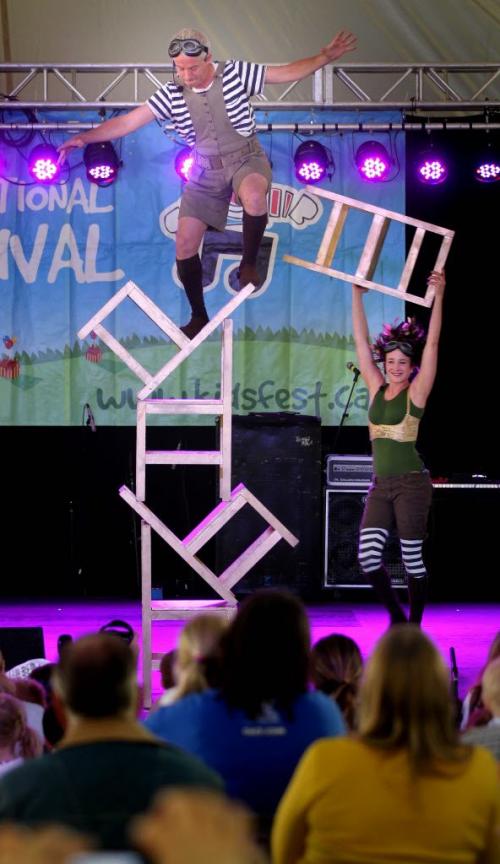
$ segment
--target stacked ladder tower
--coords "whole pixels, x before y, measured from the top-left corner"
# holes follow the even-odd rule
[[[231,466],[233,321],[228,317],[256,290],[252,284],[247,285],[220,310],[191,341],[134,282],[129,281],[78,331],[78,337],[83,340],[93,333],[133,371],[144,385],[137,394],[136,479],[135,494],[126,486],[120,487],[119,494],[141,518],[142,641],[144,705],[150,708],[152,691],[152,670],[158,668],[161,655],[152,652],[152,621],[171,619],[187,619],[204,609],[230,616],[238,603],[232,590],[240,579],[271,549],[283,538],[293,547],[299,540],[241,483],[232,489]],[[175,535],[146,504],[146,470],[148,465],[213,465],[218,468],[220,503],[182,539]],[[104,326],[103,321],[126,299],[132,300],[172,341],[180,349],[155,375],[150,374]],[[196,350],[221,325],[221,391],[219,399],[172,399],[154,398],[153,393],[184,360]],[[221,598],[215,601],[151,601],[152,574],[151,530],[155,531]],[[146,445],[147,421],[148,415],[214,415],[220,418],[219,449],[214,451],[150,451]],[[244,505],[253,508],[267,524],[266,529],[218,576],[197,557],[197,553]]]

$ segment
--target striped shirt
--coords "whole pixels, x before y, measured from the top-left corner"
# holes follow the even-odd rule
[[[263,93],[266,65],[236,60],[225,61],[222,76],[222,86],[226,112],[233,127],[245,139],[256,132],[256,124],[254,114],[249,97]],[[183,86],[170,82],[165,84],[150,97],[146,103],[158,120],[171,120],[177,132],[191,146],[195,144],[196,134],[183,93]]]

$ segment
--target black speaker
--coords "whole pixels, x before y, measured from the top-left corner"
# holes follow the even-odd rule
[[[271,550],[233,587],[236,594],[246,594],[263,587],[286,588],[306,598],[314,596],[321,588],[321,418],[307,416],[269,413],[233,417],[232,488],[241,482],[299,539],[299,544],[293,549],[283,539]],[[216,536],[216,573],[220,573],[246,549],[264,530],[266,524],[249,506],[245,506]]]
[[[28,660],[36,658],[45,658],[45,650],[43,632],[42,627],[5,627],[0,629],[0,650],[4,658],[6,671]]]
[[[358,563],[359,530],[367,493],[358,490],[354,491],[327,489],[325,493],[324,581],[324,587],[353,588],[370,587]],[[384,552],[384,562],[394,587],[403,587],[407,584],[406,575],[402,561],[399,541],[396,532],[391,530]]]

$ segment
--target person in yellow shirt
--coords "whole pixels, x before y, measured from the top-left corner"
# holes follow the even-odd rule
[[[367,666],[360,693],[358,732],[357,737],[318,740],[305,752],[279,805],[272,832],[272,864],[463,864],[498,864],[500,860],[500,797],[497,769],[493,756],[481,748],[462,744],[454,727],[447,672],[436,647],[415,625],[396,625],[381,638]]]

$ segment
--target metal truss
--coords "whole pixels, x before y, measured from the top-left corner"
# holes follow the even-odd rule
[[[408,131],[425,129],[498,129],[500,105],[500,63],[472,64],[352,64],[326,66],[305,81],[292,83],[279,93],[276,86],[268,87],[269,96],[264,95],[254,99],[254,106],[259,113],[286,111],[312,111],[311,124],[259,124],[260,129],[307,131],[335,131],[370,128],[376,131],[390,128]],[[103,117],[110,112],[129,110],[143,103],[153,91],[172,78],[173,64],[11,64],[0,64],[0,73],[6,85],[0,99],[0,129],[85,129],[94,125],[86,113],[100,111]],[[404,113],[401,123],[378,123],[373,119],[358,123],[319,123],[317,113],[333,109],[340,112],[359,111],[367,112],[398,111]],[[58,110],[74,113],[80,117],[57,122],[37,113]],[[19,112],[30,112],[27,118],[19,119]],[[310,98],[301,98],[309,87]]]

